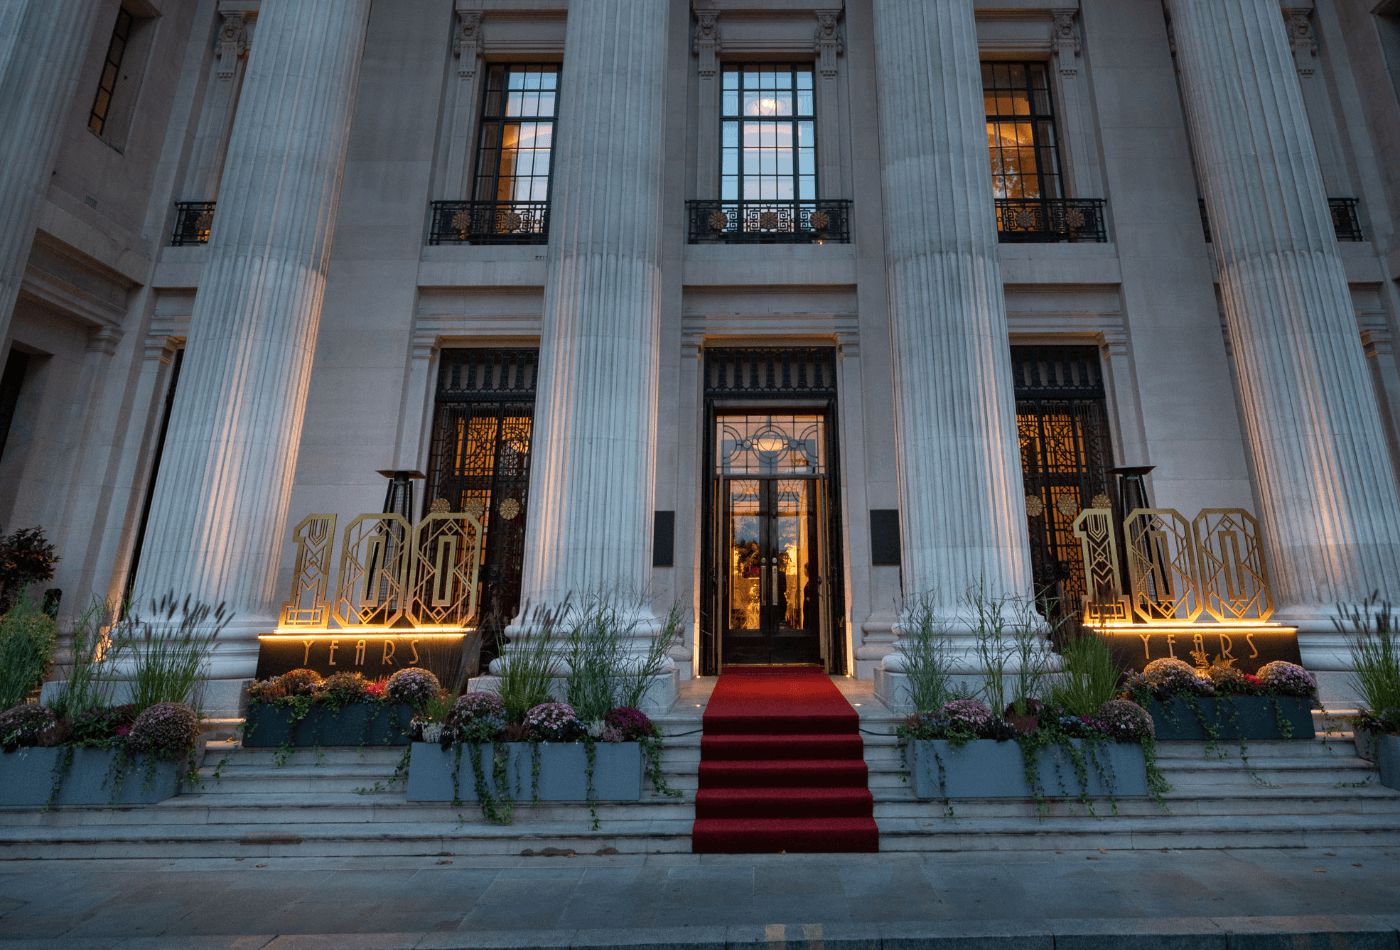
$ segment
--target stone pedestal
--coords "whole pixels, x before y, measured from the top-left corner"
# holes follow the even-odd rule
[[[1400,587],[1400,501],[1342,263],[1334,236],[1317,155],[1279,5],[1273,0],[1171,0],[1169,6],[1193,150],[1209,215],[1230,346],[1279,610],[1275,619],[1298,626],[1303,661],[1314,670],[1339,670],[1350,663],[1344,639],[1331,629],[1335,603],[1360,601],[1376,588],[1393,596]]]
[[[562,75],[539,373],[522,604],[551,606],[599,592],[638,598],[650,581],[658,373],[663,106],[668,5],[649,0],[576,0],[570,5]],[[641,637],[653,634],[658,624],[644,607],[636,628]]]
[[[104,5],[87,0],[8,0],[0,5],[0,253],[0,345],[5,340],[32,244],[40,205],[49,182],[64,123],[69,117],[75,86],[98,19],[111,24]]]
[[[963,659],[972,654],[965,596],[980,587],[990,599],[1028,596],[1031,592],[1027,528],[1016,430],[1006,315],[1000,273],[973,7],[969,0],[875,0],[874,11],[887,274],[895,384],[904,591],[907,597],[930,596],[958,634],[954,652]],[[883,661],[887,672],[900,673],[898,652]]]
[[[267,631],[275,619],[277,595],[274,589],[299,443],[367,15],[370,0],[264,0],[259,15],[258,44],[252,52],[231,137],[206,266],[194,306],[186,355],[154,496],[136,590],[138,604],[167,591],[229,606],[237,618],[221,639],[212,670],[215,679],[251,676],[258,648],[254,634]]]

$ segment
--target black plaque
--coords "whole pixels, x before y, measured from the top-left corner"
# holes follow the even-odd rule
[[[1190,664],[1200,666],[1219,660],[1233,660],[1234,667],[1246,673],[1253,673],[1268,662],[1279,660],[1301,663],[1296,634],[1293,630],[1274,630],[1254,628],[1213,629],[1208,625],[1199,625],[1193,629],[1166,631],[1155,631],[1150,626],[1143,625],[1130,630],[1119,628],[1106,638],[1117,661],[1126,669],[1141,671],[1149,661],[1165,657],[1173,657]]]
[[[469,674],[480,649],[480,633],[473,631],[456,634],[416,634],[410,631],[400,634],[363,634],[338,630],[334,634],[318,633],[304,635],[280,634],[261,637],[256,677],[263,680],[299,668],[311,669],[325,676],[339,672],[357,672],[370,680],[385,678],[404,668],[419,667],[433,672],[445,686],[455,685],[465,668]]]
[[[898,509],[871,509],[870,517],[871,562],[873,566],[899,566],[901,562],[901,553],[899,519]]]
[[[674,538],[675,512],[671,510],[658,510],[654,512],[653,567],[674,567]]]

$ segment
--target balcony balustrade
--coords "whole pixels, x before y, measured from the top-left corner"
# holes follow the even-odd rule
[[[786,200],[742,201],[692,200],[687,202],[688,220],[688,239],[690,243],[850,243],[850,202],[846,200],[822,200],[806,201]]]
[[[1353,198],[1329,198],[1328,203],[1336,239],[1340,242],[1360,242],[1366,239],[1360,227],[1358,213],[1358,200]],[[1198,199],[1204,237],[1210,243],[1213,237],[1204,199]]]
[[[546,244],[548,239],[549,201],[433,201],[428,244]]]
[[[1007,243],[1107,242],[1104,199],[1037,199],[999,199],[995,201],[997,226],[999,241]]]
[[[201,245],[208,244],[216,202],[177,202],[175,222],[170,244],[174,246]]]

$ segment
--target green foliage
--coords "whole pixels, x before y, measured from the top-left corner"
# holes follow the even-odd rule
[[[902,656],[907,685],[908,699],[915,712],[936,712],[954,696],[951,686],[951,663],[947,638],[937,616],[933,598],[926,594],[915,598],[907,605],[900,623],[901,633],[897,649]]]
[[[1052,702],[1075,716],[1093,716],[1107,702],[1114,698],[1122,671],[1106,642],[1094,633],[1086,632],[1067,641],[1061,651],[1062,673],[1059,682],[1052,688]]]
[[[1397,629],[1391,603],[1374,593],[1360,605],[1338,605],[1340,619],[1333,621],[1338,630],[1347,635],[1351,649],[1352,667],[1351,684],[1362,701],[1365,711],[1373,717],[1388,717],[1400,707],[1400,633]]]
[[[110,611],[105,603],[96,600],[75,619],[71,634],[69,664],[62,674],[62,681],[51,707],[61,719],[72,721],[94,709],[111,705],[113,679],[106,674],[120,649],[105,632]]]
[[[640,628],[639,619],[649,611],[644,600],[607,594],[588,596],[572,614],[563,636],[564,654],[569,670],[566,682],[566,698],[580,719],[587,723],[601,722],[611,710],[620,707],[639,707],[651,683],[665,668],[670,649],[678,638],[684,615],[679,606],[673,606],[654,638]],[[631,646],[645,640],[646,652],[635,654]]]
[[[47,581],[53,577],[55,563],[59,560],[53,545],[48,542],[41,528],[36,527],[18,530],[8,535],[0,537],[0,611],[9,610],[30,585]]]
[[[1044,701],[1051,676],[1052,663],[1045,635],[1048,623],[1036,612],[1034,600],[1009,595],[993,596],[980,584],[968,592],[965,599],[976,637],[976,652],[984,677],[983,695],[988,705],[997,713],[1010,706],[1017,715],[1027,715],[1034,702]]]
[[[14,606],[0,618],[0,709],[5,709],[24,701],[42,681],[52,661],[56,636],[54,620],[37,609],[29,598],[22,596]]]
[[[551,688],[557,665],[553,650],[563,614],[569,607],[565,604],[552,610],[541,608],[527,609],[525,615],[529,618],[525,625],[531,632],[527,635],[513,637],[505,646],[501,654],[499,694],[505,708],[507,723],[520,723],[531,708],[551,700]]]
[[[129,609],[113,631],[112,638],[130,665],[132,703],[143,709],[158,703],[177,703],[199,708],[199,694],[216,638],[233,618],[223,604],[212,606],[188,597],[179,602],[169,593],[150,604],[149,619]]]

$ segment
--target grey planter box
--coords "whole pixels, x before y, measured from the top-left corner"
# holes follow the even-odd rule
[[[406,796],[409,801],[454,801],[453,771],[457,772],[456,792],[460,801],[477,801],[470,750],[464,747],[447,749],[433,743],[413,742],[410,761]],[[584,743],[540,743],[539,801],[587,801],[586,755]],[[639,742],[597,743],[594,776],[595,801],[635,801],[640,799],[642,784],[642,756]],[[510,798],[517,802],[531,802],[532,753],[530,743],[506,743]],[[485,744],[481,749],[482,769],[491,794],[500,797],[494,778],[493,747]]]
[[[185,766],[184,761],[155,760],[147,756],[135,756],[126,761],[122,774],[118,776],[118,751],[94,748],[74,748],[70,767],[63,776],[59,793],[53,804],[89,806],[153,804],[176,795]],[[10,753],[0,753],[0,806],[44,806],[49,804],[56,777],[61,773],[65,752],[63,747],[22,748]]]
[[[1400,790],[1400,736],[1377,733],[1359,729],[1353,734],[1359,755],[1375,763],[1380,773],[1379,778],[1382,785]]]
[[[242,740],[245,748],[399,746],[409,744],[408,730],[413,716],[412,708],[406,705],[381,703],[352,703],[338,709],[314,704],[304,718],[294,721],[294,711],[288,706],[251,702],[247,712]]]
[[[1154,721],[1156,737],[1159,741],[1205,741],[1210,738],[1202,722],[1211,726],[1219,740],[1256,740],[1311,739],[1315,736],[1312,714],[1313,700],[1290,697],[1235,696],[1231,697],[1198,697],[1194,701],[1200,713],[1199,719],[1188,699],[1176,698],[1166,701],[1150,700],[1147,707]],[[1279,716],[1290,725],[1289,735],[1279,728]]]
[[[912,740],[906,749],[915,796],[922,799],[1030,799],[1035,797],[1027,778],[1021,748],[1016,741],[974,740],[956,748],[945,740]],[[1097,754],[1108,782],[1101,778],[1089,751],[1085,753],[1087,786],[1081,790],[1070,754],[1057,747],[1039,750],[1038,772],[1042,794],[1049,798],[1078,798],[1082,794],[1097,798],[1139,797],[1148,795],[1145,759],[1141,745],[1133,743],[1108,742],[1099,744]],[[1088,743],[1083,740],[1071,740],[1082,751]],[[940,784],[940,760],[943,780]]]

